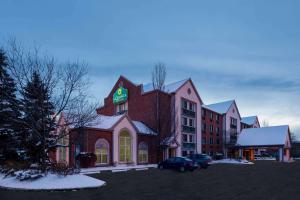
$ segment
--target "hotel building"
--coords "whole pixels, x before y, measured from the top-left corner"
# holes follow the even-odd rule
[[[263,147],[275,149],[279,149],[282,160],[289,160],[289,150],[290,146],[289,135],[289,130],[281,130],[282,135],[287,134],[286,141],[281,140],[279,144],[271,144],[266,142],[260,145],[250,144],[242,140],[238,141],[241,130],[245,133],[259,132],[259,135],[255,138],[264,138],[264,129],[260,129],[257,116],[243,118],[242,119],[235,100],[227,101],[203,106],[203,102],[198,92],[191,79],[187,79],[166,85],[162,90],[155,89],[152,84],[136,84],[121,75],[110,92],[104,100],[104,105],[96,110],[98,115],[96,119],[82,127],[78,128],[69,128],[69,135],[63,142],[68,142],[69,146],[66,150],[59,148],[56,153],[56,160],[61,161],[66,160],[70,165],[74,165],[78,163],[77,156],[88,152],[96,154],[96,162],[92,166],[113,166],[121,164],[129,164],[134,165],[138,164],[155,163],[173,156],[183,156],[196,153],[205,153],[212,156],[237,157],[241,156],[253,159],[254,152]],[[250,131],[254,128],[259,129],[256,131]],[[244,133],[243,138],[247,138]]]
[[[94,152],[97,157],[96,165],[136,164],[147,163],[154,163],[172,156],[182,156],[195,153],[201,153],[201,126],[202,122],[201,117],[201,108],[203,103],[191,79],[187,79],[166,85],[162,91],[154,89],[152,84],[135,84],[121,75],[109,94],[104,100],[104,105],[96,110],[99,115],[97,119],[84,127],[77,129],[72,129],[70,133],[70,164],[75,164],[75,157],[81,152]]]

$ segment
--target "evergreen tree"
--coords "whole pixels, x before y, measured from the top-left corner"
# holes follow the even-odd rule
[[[30,156],[33,162],[39,162],[44,167],[48,157],[48,149],[56,143],[57,136],[54,134],[55,122],[52,118],[54,111],[54,107],[50,99],[50,95],[48,89],[43,82],[39,73],[35,71],[32,75],[31,80],[27,84],[24,90],[23,95],[22,103],[24,115],[23,121],[25,125],[26,145]]]
[[[19,106],[19,102],[16,97],[16,85],[14,81],[10,76],[7,71],[7,59],[4,51],[0,49],[0,93],[1,91],[0,100],[0,152],[5,160],[7,158],[11,158],[12,154],[15,154],[19,146],[20,135],[19,120],[20,115]]]

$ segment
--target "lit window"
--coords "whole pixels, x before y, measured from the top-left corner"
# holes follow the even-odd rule
[[[127,162],[131,162],[131,147],[132,149],[131,141],[131,137],[129,133],[125,131],[120,133],[119,144],[120,145],[119,150],[120,162],[126,163]]]

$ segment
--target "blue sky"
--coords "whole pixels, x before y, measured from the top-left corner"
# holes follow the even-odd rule
[[[103,100],[121,73],[133,81],[139,83],[151,82],[151,69],[156,61],[164,62],[168,67],[167,83],[189,77],[193,79],[203,100],[207,104],[230,99],[235,99],[243,116],[258,114],[261,121],[267,120],[270,125],[290,124],[292,131],[300,137],[300,24],[300,1],[250,0],[228,1],[184,1],[180,0],[126,1],[95,1],[82,0],[64,1],[33,1],[1,0],[0,25],[0,43],[13,36],[27,45],[37,44],[60,60],[77,59],[84,59],[89,65],[89,75],[93,83],[90,91],[97,98]]]

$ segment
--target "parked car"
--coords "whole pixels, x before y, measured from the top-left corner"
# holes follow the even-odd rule
[[[164,161],[159,163],[158,166],[159,169],[175,169],[180,171],[181,172],[188,171],[186,170],[192,171],[198,168],[197,164],[192,161],[191,159],[184,157],[172,157]]]
[[[205,154],[191,154],[193,155],[189,155],[188,158],[192,160],[196,163],[197,163],[200,168],[207,169],[209,165],[209,164],[212,160],[211,157]]]

